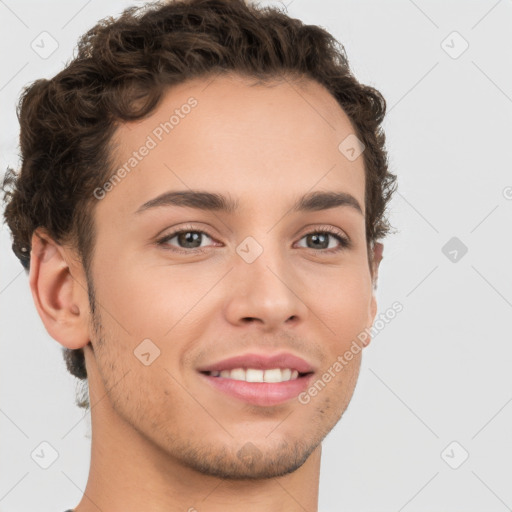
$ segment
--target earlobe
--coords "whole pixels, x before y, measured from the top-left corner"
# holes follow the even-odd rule
[[[75,349],[84,347],[89,341],[87,317],[87,293],[84,288],[72,275],[66,257],[65,249],[40,230],[36,230],[32,236],[32,243],[29,280],[32,296],[37,310],[49,334],[66,348]]]

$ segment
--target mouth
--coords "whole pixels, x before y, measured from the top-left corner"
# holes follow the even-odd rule
[[[206,371],[200,372],[205,375],[217,378],[217,377],[239,381],[255,383],[280,383],[298,379],[310,374],[311,372],[302,373],[295,369],[289,368],[275,368],[263,370],[264,369],[250,368],[235,368],[231,370],[222,370]]]
[[[315,372],[313,367],[304,360],[290,354],[280,354],[273,356],[264,356],[252,354],[249,354],[228,359],[197,370],[204,380],[216,390],[221,392],[240,401],[266,407],[281,404],[296,397],[307,388]]]

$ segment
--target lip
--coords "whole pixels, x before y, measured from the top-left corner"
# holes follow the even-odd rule
[[[213,388],[239,400],[255,405],[267,407],[281,404],[296,397],[309,386],[315,372],[315,368],[302,358],[289,353],[283,353],[268,355],[250,353],[232,357],[197,369],[201,377]],[[235,368],[250,368],[259,369],[288,368],[299,371],[299,377],[295,379],[278,383],[250,382],[221,377],[214,377],[204,372],[231,370]]]
[[[313,366],[303,359],[290,353],[281,353],[269,355],[251,353],[239,355],[199,368],[198,372],[214,371],[231,370],[237,368],[271,369],[276,368],[288,368],[296,370],[300,373],[308,373],[316,371]]]
[[[241,401],[255,405],[266,407],[278,405],[295,398],[308,387],[314,374],[307,374],[296,379],[282,382],[281,383],[249,382],[220,377],[213,377],[200,372],[200,377],[206,380],[209,385],[222,392]]]

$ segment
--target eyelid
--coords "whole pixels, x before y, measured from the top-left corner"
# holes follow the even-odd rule
[[[326,225],[313,225],[299,237],[299,241],[307,235],[319,233],[325,233],[329,234],[338,240],[340,246],[334,249],[319,249],[303,248],[321,254],[329,254],[338,253],[352,248],[353,244],[351,240],[341,229]],[[210,247],[202,247],[191,249],[187,249],[176,247],[169,248],[165,247],[166,242],[178,235],[184,232],[195,232],[203,234],[216,241],[215,237],[210,234],[208,230],[190,224],[188,224],[175,229],[157,240],[156,244],[164,247],[164,250],[168,250],[172,252],[186,254],[197,254],[205,252]]]
[[[340,229],[332,226],[326,225],[314,225],[306,231],[300,236],[299,241],[303,238],[308,235],[318,233],[327,233],[337,239],[340,244],[340,247],[333,249],[328,249],[318,250],[306,248],[316,253],[330,255],[328,254],[339,253],[344,250],[348,250],[353,248],[353,243],[351,239]]]
[[[157,239],[156,243],[158,246],[162,246],[164,250],[168,250],[172,252],[184,254],[196,254],[204,252],[207,248],[186,249],[178,247],[172,247],[170,248],[165,246],[168,241],[178,235],[184,232],[197,232],[203,234],[214,240],[216,239],[205,229],[191,224],[187,224],[173,230],[169,233]]]

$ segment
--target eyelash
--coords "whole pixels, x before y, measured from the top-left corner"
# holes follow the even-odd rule
[[[200,254],[206,252],[207,248],[202,248],[186,249],[173,247],[173,248],[166,247],[165,244],[174,237],[183,233],[193,232],[203,234],[212,239],[215,239],[206,231],[197,229],[192,226],[185,226],[185,227],[175,231],[156,241],[157,245],[162,247],[166,250],[182,254]],[[315,230],[306,233],[302,235],[301,239],[309,235],[316,234],[328,234],[338,240],[340,246],[334,249],[323,249],[319,250],[308,248],[304,248],[319,253],[330,254],[337,253],[345,249],[350,249],[352,246],[352,242],[347,238],[341,235],[335,228],[329,227]]]

